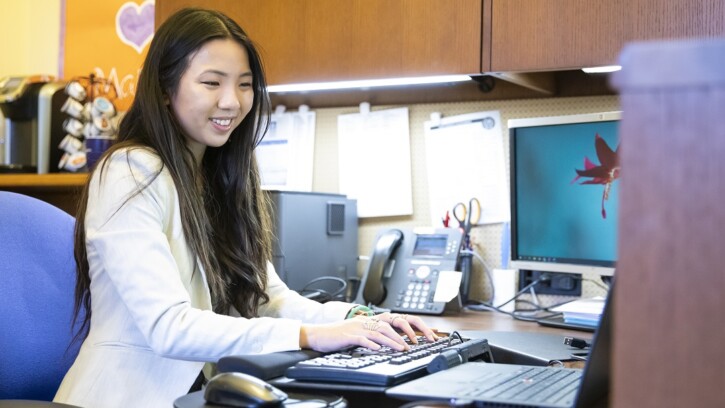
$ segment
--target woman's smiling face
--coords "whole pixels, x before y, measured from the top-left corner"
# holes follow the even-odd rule
[[[190,148],[199,161],[207,147],[218,147],[226,143],[231,133],[242,121],[251,109],[254,95],[252,84],[253,78],[246,49],[232,39],[216,39],[208,42],[192,55],[187,68],[180,80],[176,93],[170,97],[171,108],[182,128]]]

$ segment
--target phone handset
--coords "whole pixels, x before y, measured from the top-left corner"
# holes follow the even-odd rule
[[[386,289],[383,280],[384,271],[395,251],[400,245],[403,239],[403,232],[396,229],[392,229],[382,234],[376,242],[373,254],[371,258],[366,276],[366,280],[363,292],[363,298],[366,303],[371,303],[377,305],[383,302],[386,296]]]

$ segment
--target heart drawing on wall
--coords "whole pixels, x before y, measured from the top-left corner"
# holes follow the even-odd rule
[[[116,31],[119,38],[122,42],[134,48],[140,55],[144,48],[152,39],[154,32],[154,25],[155,5],[154,0],[148,0],[139,5],[133,2],[125,2],[119,9],[116,15]]]

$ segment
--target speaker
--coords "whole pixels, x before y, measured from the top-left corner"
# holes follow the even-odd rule
[[[345,204],[337,202],[327,202],[327,233],[330,235],[340,235],[344,233],[345,229]]]

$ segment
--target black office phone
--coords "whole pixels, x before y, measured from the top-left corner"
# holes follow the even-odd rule
[[[456,271],[461,244],[462,234],[461,229],[449,228],[423,228],[414,230],[401,228],[384,230],[378,233],[369,264],[360,286],[360,290],[356,303],[371,305],[397,312],[423,314],[442,314],[447,303],[434,301],[435,291],[441,271]]]

